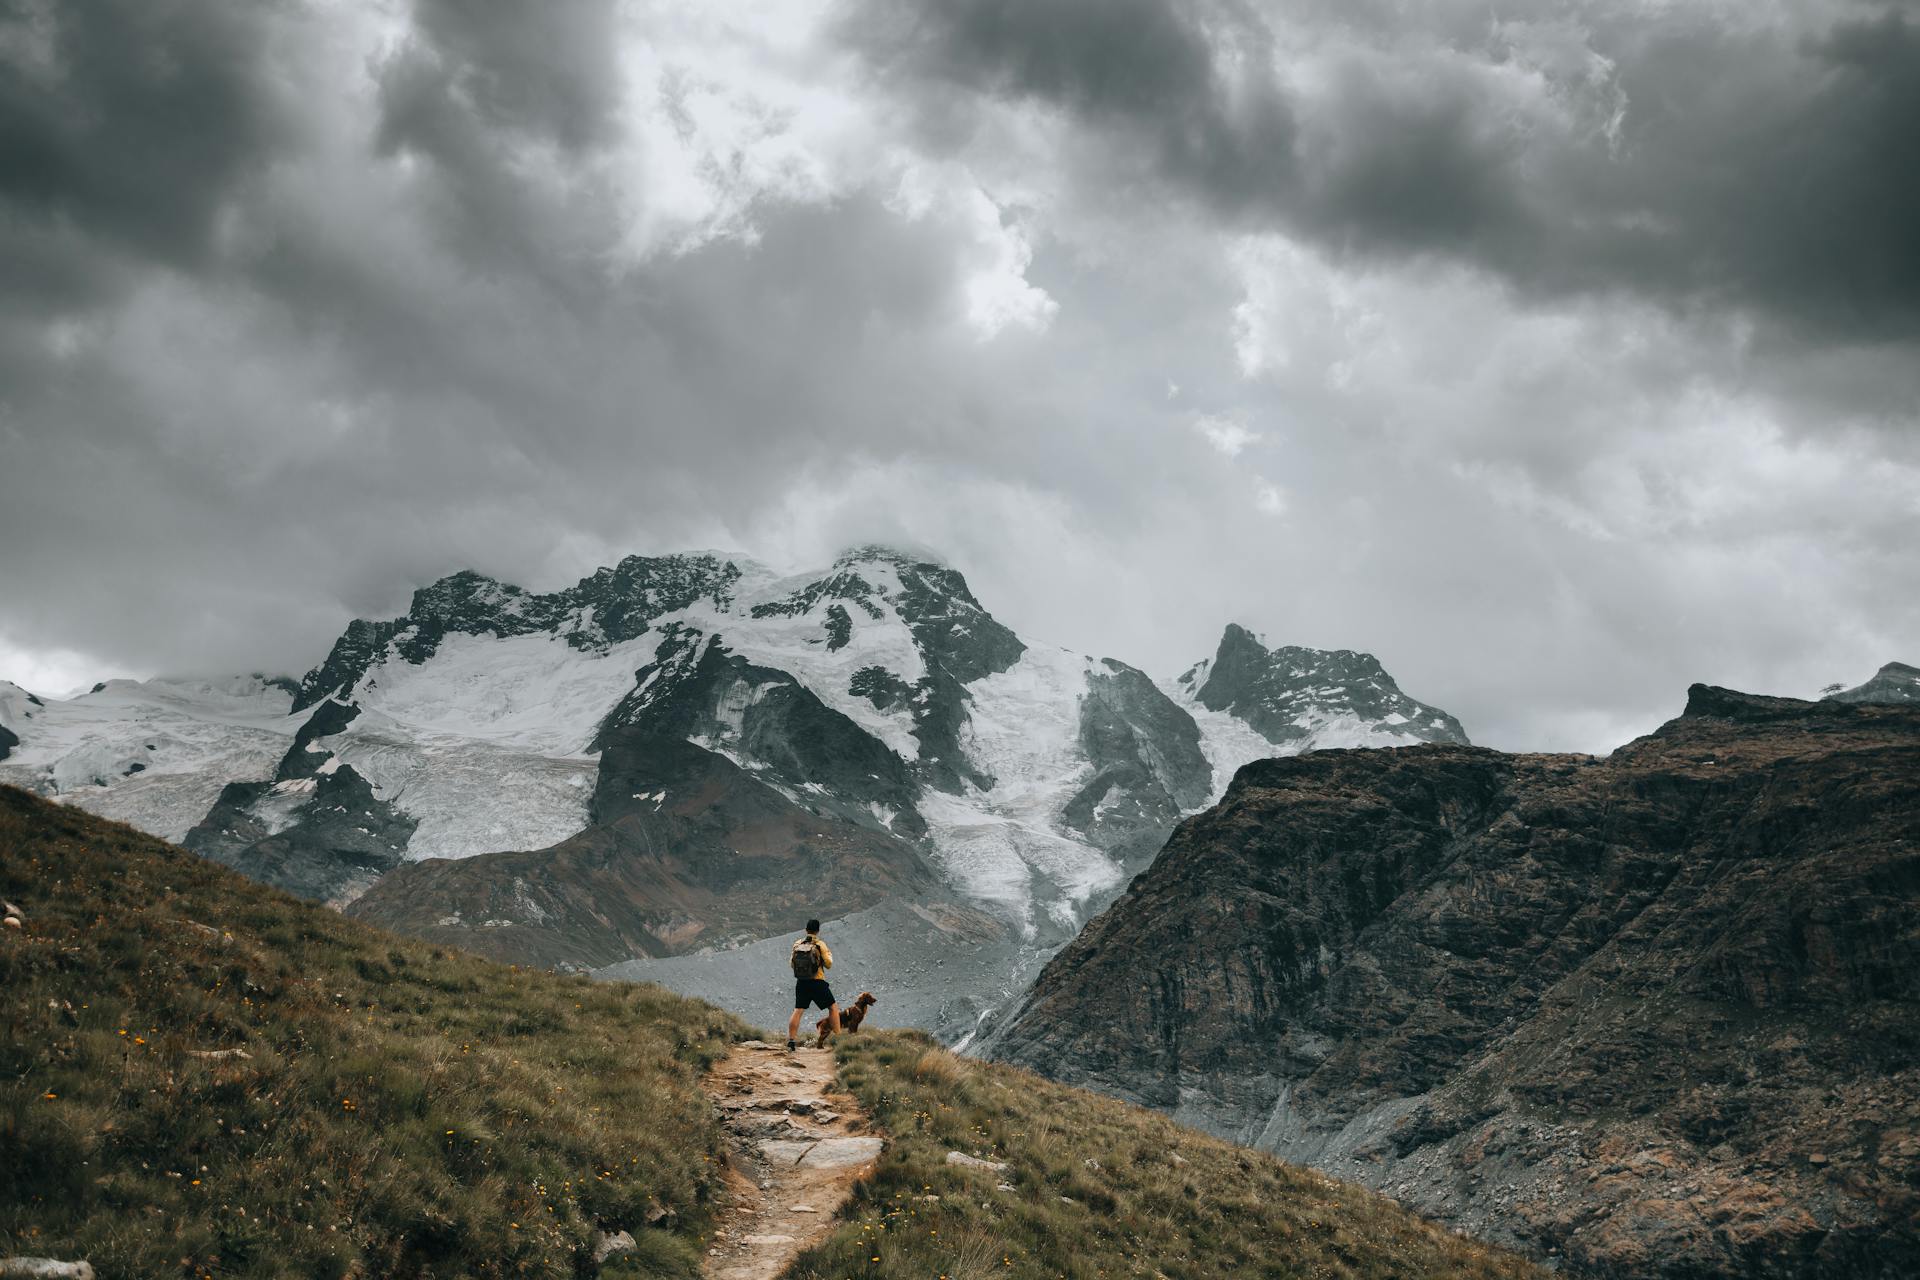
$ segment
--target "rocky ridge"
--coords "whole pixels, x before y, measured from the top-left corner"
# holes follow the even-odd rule
[[[1023,1005],[987,1044],[992,1055],[1169,1110],[1213,1130],[1377,1187],[1424,1212],[1599,1276],[1891,1277],[1920,1271],[1920,709],[1898,706],[1770,699],[1696,685],[1683,716],[1606,757],[1510,755],[1448,743],[1383,751],[1327,751],[1247,765],[1217,808],[1184,822],[1154,865],[1046,966]]]
[[[1400,746],[1423,742],[1468,743],[1467,735],[1455,717],[1404,694],[1373,654],[1346,650],[1318,650],[1288,645],[1269,650],[1251,630],[1229,623],[1213,656],[1192,665],[1173,682],[1168,690],[1198,721],[1216,771],[1211,798],[1217,799],[1239,767],[1251,760],[1332,747]]]

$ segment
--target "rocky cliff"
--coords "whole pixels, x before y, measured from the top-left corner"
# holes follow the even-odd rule
[[[1021,1009],[988,1042],[994,1055],[1170,1110],[1226,1134],[1370,1183],[1427,1212],[1600,1276],[1897,1276],[1920,1273],[1920,709],[1764,698],[1696,686],[1683,716],[1607,757],[1512,755],[1455,745],[1317,753],[1245,766],[1218,807],[1183,824],[1149,871],[1047,966]]]

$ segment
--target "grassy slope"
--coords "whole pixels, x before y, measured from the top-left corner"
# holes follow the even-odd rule
[[[1545,1274],[1516,1256],[1454,1235],[1371,1192],[1177,1126],[1159,1114],[1047,1081],[1021,1070],[957,1058],[915,1032],[883,1032],[839,1039],[841,1077],[893,1139],[876,1178],[860,1187],[846,1223],[830,1241],[801,1258],[792,1274],[821,1280],[850,1276],[930,1280],[981,1280],[985,1277],[1284,1277],[1373,1278],[1404,1277],[1538,1277]],[[945,1164],[950,1150],[1008,1163],[1006,1174]]]
[[[745,1027],[724,1013],[652,988],[519,971],[382,933],[261,886],[130,829],[0,787],[0,895],[26,909],[28,928],[0,934],[0,1252],[90,1259],[103,1277],[176,1275],[567,1276],[594,1274],[584,1253],[595,1224],[635,1231],[639,1256],[601,1275],[692,1275],[721,1185],[722,1141],[697,1076]],[[879,1032],[840,1040],[842,1077],[894,1139],[875,1179],[859,1188],[835,1235],[794,1267],[795,1277],[1166,1276],[1535,1277],[1522,1260],[1455,1237],[1369,1193],[1175,1126],[1162,1116],[1000,1066],[958,1060],[918,1032]],[[1002,1176],[943,1163],[953,1148],[1010,1163],[1011,1194],[996,1189]],[[194,1057],[235,1047],[248,1057]]]
[[[595,1225],[633,1230],[643,1246],[630,1274],[693,1273],[720,1185],[721,1137],[696,1080],[744,1027],[726,1014],[655,989],[525,972],[394,937],[283,895],[137,832],[0,786],[0,894],[27,912],[27,928],[0,933],[0,1252],[90,1259],[103,1277],[186,1275],[575,1275]],[[194,1056],[238,1047],[247,1057]]]

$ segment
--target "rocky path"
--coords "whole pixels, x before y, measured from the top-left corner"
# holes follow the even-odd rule
[[[827,1236],[852,1184],[869,1172],[884,1147],[884,1139],[871,1133],[866,1114],[852,1097],[832,1091],[834,1063],[831,1051],[803,1048],[790,1055],[783,1046],[747,1040],[709,1074],[704,1086],[713,1097],[734,1145],[732,1203],[717,1229],[706,1259],[705,1274],[715,1280],[773,1280],[802,1251]]]

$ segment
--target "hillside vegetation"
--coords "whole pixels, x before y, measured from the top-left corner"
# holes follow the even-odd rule
[[[524,971],[388,934],[272,890],[128,828],[0,786],[0,895],[26,912],[25,928],[0,931],[0,1253],[90,1260],[102,1278],[177,1276],[695,1276],[722,1211],[729,1155],[699,1077],[747,1028],[732,1016],[654,988]],[[859,1186],[832,1238],[794,1264],[794,1277],[1311,1277],[1527,1277],[1539,1274],[1520,1259],[1455,1236],[1371,1193],[1177,1127],[1163,1116],[1003,1067],[959,1059],[919,1032],[881,1032],[839,1040],[840,1075],[891,1142],[873,1180]],[[591,1255],[595,1230],[631,1230],[639,1248],[601,1267]],[[1005,1170],[947,1164],[949,1150],[1007,1164]]]
[[[631,1230],[641,1246],[617,1274],[694,1275],[721,1185],[721,1136],[697,1079],[745,1027],[714,1008],[651,988],[526,972],[385,934],[295,899],[132,830],[0,786],[0,895],[25,911],[24,929],[0,928],[0,1253],[89,1259],[101,1276],[571,1276],[591,1271],[590,1242],[595,1228]]]
[[[837,1039],[842,1081],[893,1139],[875,1177],[858,1188],[844,1226],[824,1245],[799,1258],[791,1274],[816,1280],[854,1276],[909,1280],[979,1280],[997,1276],[1189,1280],[1224,1276],[1356,1280],[1423,1277],[1539,1278],[1545,1274],[1520,1257],[1455,1235],[1369,1191],[1178,1126],[1158,1113],[1051,1082],[1015,1068],[956,1057],[919,1032],[880,1032]],[[1005,1168],[947,1162],[953,1151]]]

